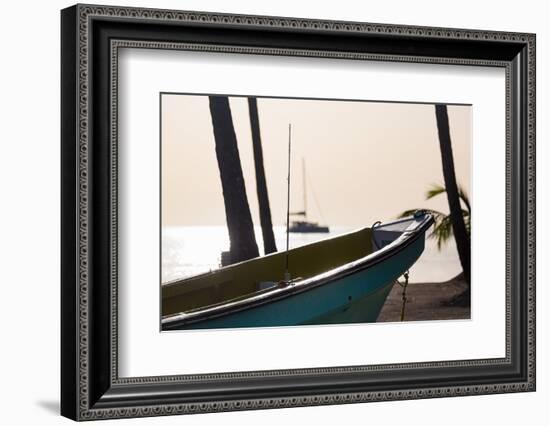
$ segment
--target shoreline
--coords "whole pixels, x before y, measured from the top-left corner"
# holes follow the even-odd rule
[[[406,290],[405,321],[447,320],[466,319],[470,319],[471,315],[470,306],[465,307],[457,306],[450,306],[446,303],[466,289],[467,285],[460,275],[446,282],[426,283],[409,283]],[[401,322],[402,296],[402,287],[396,284],[392,289],[389,294],[376,322]]]

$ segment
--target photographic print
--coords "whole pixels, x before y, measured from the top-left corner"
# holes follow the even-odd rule
[[[536,391],[535,299],[536,205],[535,194],[536,34],[525,33],[227,14],[78,4],[61,11],[61,414],[74,420],[151,416]]]
[[[239,96],[210,94],[161,93],[161,330],[174,330],[288,326],[458,319],[470,319],[471,105]]]

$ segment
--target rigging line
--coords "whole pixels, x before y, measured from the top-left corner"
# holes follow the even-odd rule
[[[302,173],[303,193],[303,204],[304,220],[307,220],[307,194],[306,175],[305,160],[302,156]]]
[[[288,133],[288,163],[287,186],[287,200],[286,233],[286,251],[285,268],[285,272],[284,281],[290,281],[289,264],[289,220],[290,214],[289,210],[290,206],[290,181],[291,175],[290,171],[291,159],[291,125],[289,122]]]

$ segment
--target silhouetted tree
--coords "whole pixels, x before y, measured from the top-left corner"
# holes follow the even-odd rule
[[[465,225],[463,213],[460,201],[460,195],[456,180],[450,134],[448,114],[446,105],[436,104],[435,109],[439,139],[445,188],[449,205],[451,221],[459,257],[463,270],[465,279],[468,284],[468,290],[461,296],[469,301],[470,295],[470,239]]]
[[[248,202],[234,127],[228,98],[224,96],[209,96],[209,103],[215,140],[216,152],[222,186],[228,231],[229,231],[231,264],[259,256],[258,248],[255,240],[254,229]]]
[[[431,238],[436,240],[438,249],[440,250],[442,246],[452,238],[454,238],[452,223],[450,214],[446,214],[437,210],[426,208],[416,208],[412,209],[409,209],[401,213],[398,217],[402,218],[411,216],[420,210],[428,211],[434,218],[434,226],[429,236]],[[459,197],[463,205],[462,212],[467,232],[470,237],[471,209],[469,199],[466,192],[458,185]],[[435,183],[426,193],[426,200],[429,200],[437,196],[446,192],[446,188]]]
[[[249,96],[248,100],[254,158],[256,181],[256,186],[259,208],[259,213],[263,239],[265,255],[277,251],[273,229],[265,174],[263,158],[263,154],[261,137],[257,104],[257,99]]]

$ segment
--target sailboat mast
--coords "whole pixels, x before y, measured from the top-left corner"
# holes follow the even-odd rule
[[[302,175],[303,185],[304,211],[304,220],[307,220],[307,200],[306,179],[306,175],[305,160],[302,156]]]
[[[288,133],[288,163],[287,186],[287,200],[286,233],[286,247],[285,268],[284,281],[286,282],[290,280],[289,265],[289,220],[290,212],[289,214],[290,202],[290,180],[291,176],[290,172],[291,160],[291,125],[289,122]]]

